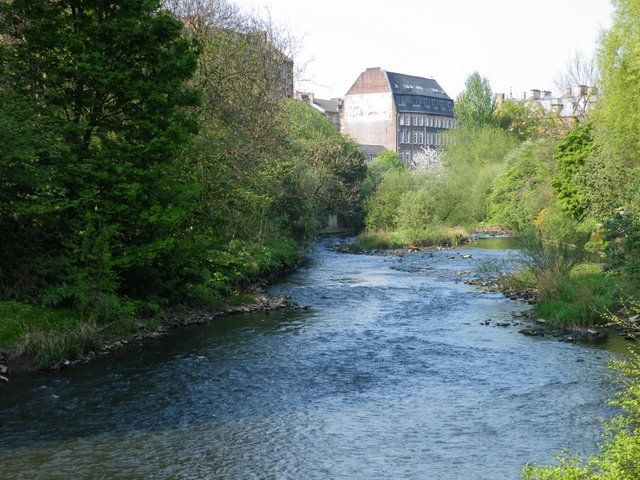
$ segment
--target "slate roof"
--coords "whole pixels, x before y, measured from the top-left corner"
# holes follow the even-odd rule
[[[337,114],[339,110],[339,105],[338,101],[334,100],[329,100],[314,98],[313,103],[319,106],[324,112],[329,113],[333,113]]]
[[[386,74],[393,94],[408,95],[416,95],[427,96],[440,99],[451,100],[451,99],[435,80],[426,78],[391,72],[386,71]]]

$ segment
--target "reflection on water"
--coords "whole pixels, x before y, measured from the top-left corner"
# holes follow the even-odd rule
[[[606,367],[613,345],[568,344],[551,339],[526,337],[518,333],[519,326],[497,327],[480,325],[486,319],[512,322],[511,313],[528,307],[466,285],[461,280],[482,261],[509,261],[515,252],[495,249],[484,240],[464,249],[391,256],[337,254],[329,249],[330,241],[315,246],[313,263],[272,288],[274,294],[284,294],[311,308],[304,312],[237,316],[182,330],[174,336],[136,346],[84,366],[53,374],[16,378],[0,397],[2,478],[220,478],[495,479],[514,479],[525,461],[542,462],[562,448],[592,452],[602,432],[599,421],[613,415],[604,402],[611,393],[611,374]]]

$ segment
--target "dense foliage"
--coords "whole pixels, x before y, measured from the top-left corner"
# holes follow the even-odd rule
[[[455,107],[455,117],[462,126],[469,128],[481,127],[493,123],[494,119],[495,100],[488,79],[482,76],[476,71],[467,77],[465,84],[465,90],[456,98]]]
[[[86,0],[57,2],[17,0],[0,4],[1,30],[7,35],[2,45],[1,136],[17,149],[2,149],[0,161],[2,172],[0,230],[3,267],[0,271],[3,298],[36,298],[47,304],[74,304],[86,308],[110,301],[110,295],[116,292],[146,297],[150,289],[169,296],[178,282],[182,270],[179,239],[188,222],[191,188],[171,181],[172,160],[196,127],[184,108],[195,104],[197,95],[183,84],[197,68],[197,50],[195,44],[181,37],[182,24],[167,13],[157,12],[157,2],[142,0],[124,2],[118,5]]]
[[[22,343],[22,350],[45,364],[53,364],[93,347],[104,333],[138,328],[134,319],[158,314],[163,308],[185,303],[212,305],[239,286],[297,261],[299,241],[313,237],[333,213],[347,228],[361,223],[360,185],[365,173],[364,160],[356,145],[341,135],[320,113],[300,102],[284,99],[283,67],[291,64],[285,38],[267,23],[244,15],[221,0],[210,9],[192,10],[203,2],[165,2],[173,11],[163,9],[157,0],[96,1],[92,0],[0,2],[0,136],[3,140],[0,166],[0,344]],[[55,307],[62,315],[38,308]]]

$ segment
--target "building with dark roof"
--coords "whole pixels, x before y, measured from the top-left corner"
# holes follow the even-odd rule
[[[442,134],[455,125],[453,109],[453,101],[434,79],[390,72],[377,68],[369,68],[362,72],[344,97],[341,114],[341,130],[360,144],[381,145],[389,150],[397,152],[404,163],[411,164],[414,156],[424,148],[441,146],[446,141]]]
[[[334,127],[339,131],[340,129],[340,113],[341,100],[337,99],[331,99],[329,100],[316,98],[312,92],[295,92],[295,98],[299,100],[304,101],[327,117]]]

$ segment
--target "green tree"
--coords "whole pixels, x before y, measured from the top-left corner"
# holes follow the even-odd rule
[[[640,120],[640,100],[636,93],[640,87],[640,32],[638,28],[640,21],[640,0],[613,0],[614,11],[612,27],[602,35],[598,56],[598,63],[601,74],[601,98],[594,119],[593,135],[598,148],[597,154],[590,155],[580,173],[580,180],[585,186],[585,191],[589,193],[589,213],[601,221],[610,216],[615,209],[622,206],[627,196],[628,185],[634,185],[640,178],[640,166],[637,153],[640,149],[640,134],[637,127]]]
[[[557,196],[559,206],[574,218],[580,220],[588,210],[590,196],[584,184],[579,181],[581,173],[587,160],[596,147],[592,132],[592,123],[586,123],[577,127],[565,135],[559,143],[553,156],[556,161],[556,173],[552,180],[552,185]]]
[[[451,141],[444,153],[444,168],[434,193],[438,206],[439,218],[448,225],[475,225],[487,220],[489,209],[488,199],[494,181],[504,168],[506,155],[519,145],[517,138],[501,129],[493,126],[485,126],[481,128],[467,128],[463,126],[453,130],[450,135]]]
[[[552,154],[556,143],[550,139],[544,138],[525,142],[507,155],[505,161],[506,167],[495,180],[492,187],[492,191],[488,199],[490,222],[502,226],[519,231],[523,231],[531,227],[534,220],[543,209],[553,204],[555,199],[550,181],[554,165]]]
[[[493,114],[495,107],[495,101],[489,81],[483,77],[476,71],[469,75],[465,82],[465,89],[457,97],[454,108],[455,116],[458,121],[462,126],[474,128],[494,123]]]
[[[544,112],[541,108],[526,102],[516,101],[512,99],[507,99],[496,106],[494,113],[495,123],[501,128],[514,135],[521,141],[539,137],[552,126],[552,121]]]
[[[366,206],[367,215],[366,220],[366,226],[369,231],[382,231],[393,232],[398,226],[398,216],[399,208],[402,203],[403,195],[407,192],[414,190],[415,186],[414,180],[411,172],[407,169],[395,169],[388,172],[373,194],[368,200]]]
[[[189,203],[194,191],[173,181],[172,162],[196,126],[183,109],[196,103],[197,95],[183,84],[195,71],[198,50],[193,42],[181,38],[182,24],[150,0],[129,0],[115,3],[96,0],[16,0],[0,3],[0,29],[6,34],[0,48],[3,75],[0,91],[3,97],[1,127],[13,144],[22,142],[21,149],[0,152],[3,206],[0,221],[0,235],[10,241],[2,243],[0,256],[11,261],[10,267],[0,269],[0,285],[22,284],[44,301],[56,303],[69,299],[77,305],[89,306],[102,300],[105,294],[122,293],[143,298],[152,295],[172,295],[179,284],[183,264],[181,236],[190,215]],[[6,120],[23,107],[29,115]],[[31,146],[15,137],[28,133]],[[3,297],[12,294],[5,288]]]
[[[289,226],[298,237],[307,238],[314,235],[330,213],[339,215],[345,223],[352,225],[361,219],[360,190],[366,171],[363,155],[356,144],[336,130],[326,117],[305,103],[295,100],[287,100],[283,106],[283,122],[288,130],[288,157],[285,193],[275,206],[276,212],[289,218]]]

